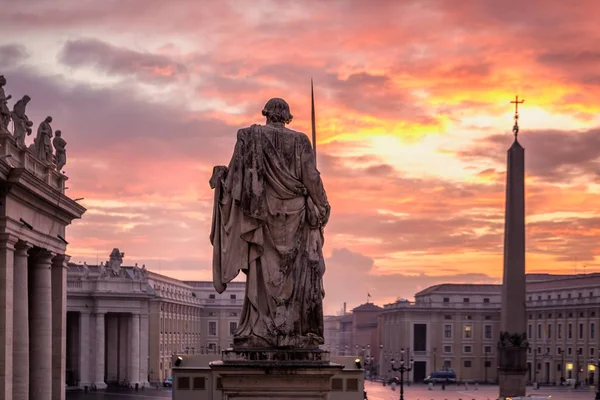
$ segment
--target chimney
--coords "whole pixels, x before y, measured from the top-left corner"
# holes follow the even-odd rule
[[[346,312],[347,308],[346,303],[345,301],[343,304],[343,315],[346,315],[347,311]]]

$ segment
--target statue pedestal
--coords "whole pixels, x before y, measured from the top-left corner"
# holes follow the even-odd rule
[[[222,360],[209,363],[211,370],[220,376],[220,389],[224,400],[256,400],[260,399],[295,400],[326,400],[331,389],[331,378],[342,371],[343,365],[333,364],[329,361],[329,353],[317,349],[313,350],[295,349],[288,350],[272,349],[241,349],[224,351]]]
[[[513,398],[520,396],[525,396],[527,365],[527,348],[523,347],[498,347],[498,353],[499,359],[498,374],[500,394],[500,399]]]

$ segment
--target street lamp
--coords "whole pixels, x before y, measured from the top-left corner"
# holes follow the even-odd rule
[[[410,359],[409,366],[405,365],[404,355],[405,351],[402,348],[400,358],[400,363],[399,367],[395,367],[395,359],[391,358],[391,370],[395,372],[400,372],[400,396],[399,400],[404,400],[403,394],[403,390],[404,380],[403,378],[404,372],[409,372],[412,370],[414,362],[412,358]]]

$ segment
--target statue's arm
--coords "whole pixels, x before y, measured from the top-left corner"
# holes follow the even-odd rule
[[[323,226],[327,224],[330,212],[330,207],[320,174],[316,167],[314,155],[311,144],[306,136],[302,135],[303,146],[302,147],[301,161],[302,165],[302,181],[307,189],[309,195],[318,209],[320,222]]]

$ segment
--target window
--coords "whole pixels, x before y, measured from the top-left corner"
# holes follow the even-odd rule
[[[485,368],[490,368],[491,366],[491,361],[485,361]]]
[[[237,298],[236,295],[237,294],[231,294],[230,297],[230,299],[235,300]]]
[[[490,303],[490,299],[488,298],[484,298],[483,301],[483,303],[488,304],[486,303]]]
[[[571,299],[571,293],[567,293],[569,294],[567,295],[568,299]]]
[[[238,315],[238,313],[236,312],[231,312],[230,311],[229,316],[233,317],[237,317]]]
[[[562,324],[559,323],[557,327],[557,337],[558,339],[562,339]]]
[[[492,347],[490,346],[484,346],[484,353],[488,353],[488,354],[492,352]]]
[[[446,297],[444,297],[443,300],[444,303],[448,303],[450,302],[450,298]]]
[[[547,295],[547,299],[550,300],[551,299],[551,295],[549,295],[551,294]]]
[[[451,369],[451,361],[449,360],[444,360],[444,369],[447,370]]]
[[[210,294],[209,297],[209,299],[215,299],[216,297],[216,295],[214,294]]]
[[[471,366],[471,361],[469,360],[465,360],[464,363],[464,367],[466,368],[470,368]]]
[[[540,295],[538,295],[538,300],[541,301],[542,300],[542,296]]]
[[[579,316],[583,318],[585,315],[582,311],[579,315]]]
[[[487,339],[492,339],[492,325],[485,325],[484,328],[484,338]]]
[[[413,324],[413,351],[427,351],[427,324]]]
[[[343,391],[343,379],[339,378],[335,378],[331,380],[331,390],[334,391]]]
[[[548,316],[549,319],[552,318],[552,313],[549,313]]]
[[[189,390],[190,388],[190,378],[188,377],[178,377],[177,382],[177,389],[182,390]]]
[[[583,339],[584,333],[584,328],[583,323],[580,323],[579,326],[579,333],[578,335],[579,339]]]
[[[537,327],[537,338],[540,339],[542,338],[542,331],[541,327],[542,328],[541,324],[538,324]]]
[[[452,353],[452,346],[448,345],[446,345],[443,347],[444,353]]]
[[[528,326],[528,333],[527,337],[530,338],[532,338],[532,326],[530,323]]]
[[[194,377],[193,380],[193,390],[204,390],[206,389],[205,378],[206,377]]]
[[[469,324],[464,326],[464,339],[472,339],[472,325]]]
[[[347,379],[346,382],[346,391],[351,392],[357,392],[358,390],[359,385],[358,383],[358,379]]]
[[[532,296],[529,296],[528,299],[530,301],[532,301]]]
[[[590,357],[593,357],[594,355],[594,348],[592,348],[588,349],[590,350]]]
[[[547,327],[547,338],[550,339],[552,338],[552,324],[548,324]]]
[[[217,334],[217,322],[215,321],[209,321],[208,331],[209,336],[216,336]]]
[[[589,292],[589,297],[593,297],[593,292]]]
[[[463,351],[465,353],[472,353],[472,346],[464,346]]]
[[[217,346],[216,343],[209,343],[208,348],[210,350],[214,350],[212,351],[216,350]]]
[[[451,320],[452,318],[452,316],[450,315],[444,315],[444,319],[447,320]]]
[[[237,322],[230,322],[229,324],[230,336],[233,336],[235,333],[237,329]]]
[[[492,318],[492,316],[488,315],[486,315],[485,318],[485,320],[491,320]]]
[[[568,339],[572,339],[572,325],[570,322],[568,325],[568,330],[567,337]]]
[[[561,299],[561,294],[558,294],[557,297],[557,299]]]
[[[573,316],[572,312],[571,314],[570,312],[568,315],[569,318],[572,318]]]
[[[213,317],[218,315],[217,314],[216,312],[215,312],[209,312],[209,316]]]
[[[562,349],[563,348],[559,347],[557,349],[557,355],[561,355],[562,351]]]
[[[572,348],[570,347],[568,348],[567,349],[567,353],[568,355],[572,355]]]
[[[582,297],[582,293],[580,293],[582,292],[578,293],[578,298],[581,298]]]
[[[447,324],[445,325],[444,326],[444,338],[447,339],[451,339],[452,337],[452,325]]]
[[[590,324],[590,339],[595,339],[595,323],[593,322],[591,323]]]
[[[468,298],[463,298],[463,303],[469,303],[470,301],[470,299]]]
[[[472,320],[472,316],[470,315],[466,315],[465,318],[465,320]]]

